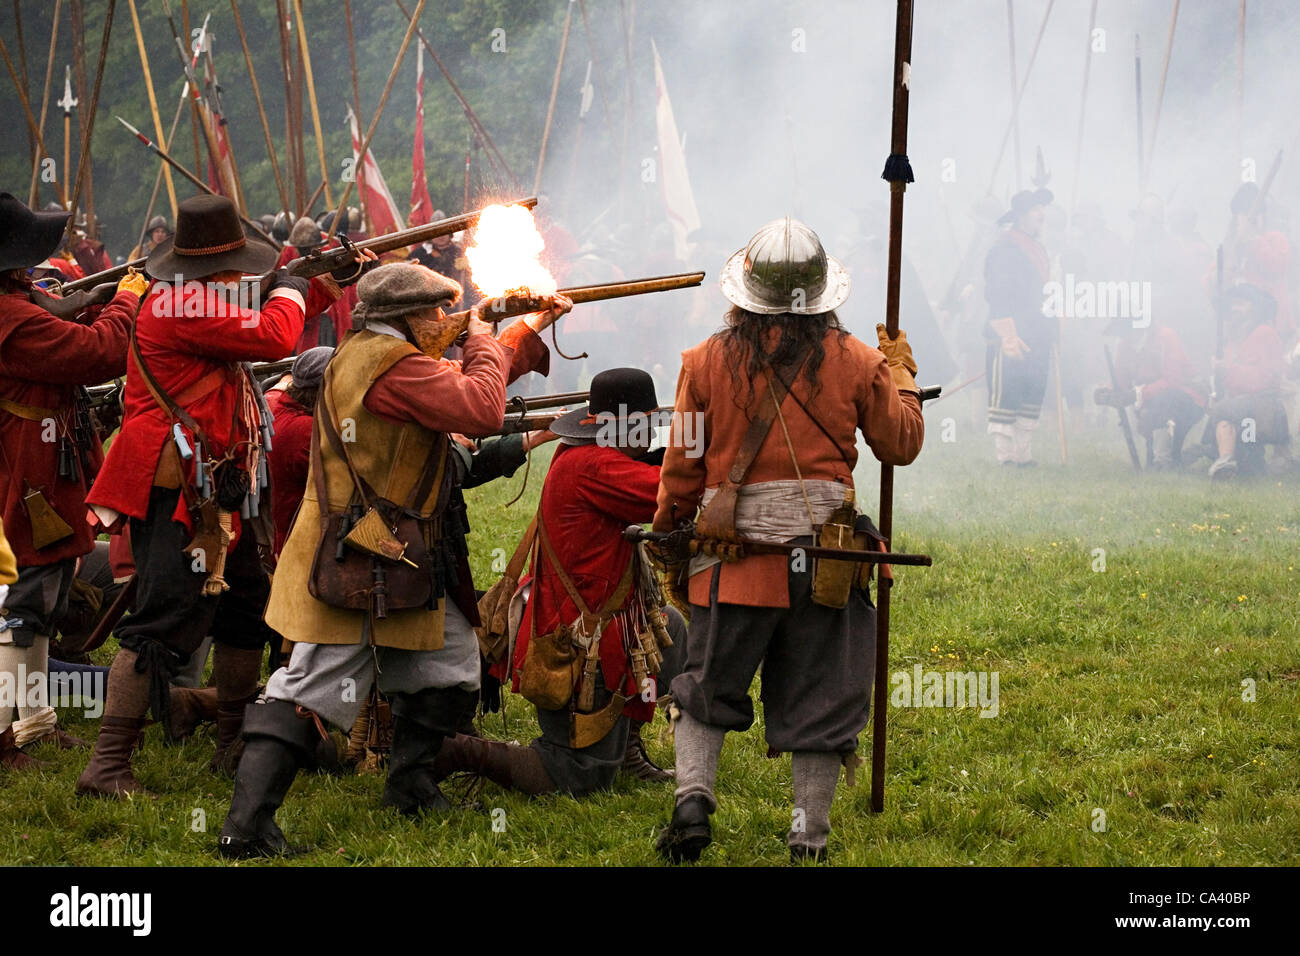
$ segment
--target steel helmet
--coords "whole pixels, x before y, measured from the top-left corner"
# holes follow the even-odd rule
[[[759,229],[744,249],[737,252],[724,265],[720,279],[721,291],[728,300],[748,311],[761,314],[792,313],[806,315],[820,314],[833,310],[846,300],[850,286],[849,276],[839,262],[827,255],[816,233],[805,224],[789,216],[768,223]]]
[[[287,242],[291,230],[297,218],[293,211],[280,211],[274,218],[271,234],[274,239],[282,243]]]

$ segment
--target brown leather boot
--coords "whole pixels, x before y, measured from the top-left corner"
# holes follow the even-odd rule
[[[264,648],[244,649],[218,642],[213,653],[213,669],[218,699],[216,720],[218,732],[217,748],[210,765],[211,771],[233,777],[243,750],[243,742],[240,736],[246,707],[256,701]]]
[[[675,771],[659,767],[650,760],[646,751],[642,737],[643,721],[630,721],[626,750],[621,772],[640,780],[652,782],[671,782],[675,777]]]
[[[0,767],[9,770],[40,770],[52,766],[50,763],[33,758],[24,751],[16,746],[12,725],[0,733]]]
[[[460,734],[445,740],[434,762],[434,778],[439,782],[455,772],[470,772],[484,777],[500,786],[530,795],[554,792],[556,788],[536,751],[529,747]]]
[[[231,777],[235,776],[244,746],[241,736],[245,711],[248,706],[257,700],[257,692],[247,697],[232,701],[220,701],[217,705],[216,721],[218,734],[216,750],[210,762],[209,768],[212,772]]]
[[[178,687],[172,686],[170,693],[170,707],[169,720],[171,725],[167,733],[167,741],[174,742],[185,740],[193,734],[199,724],[215,722],[218,717],[218,699],[215,687],[197,688]]]
[[[147,668],[143,673],[134,670],[139,657],[134,651],[122,648],[110,668],[104,714],[89,764],[78,780],[75,791],[79,794],[105,797],[152,796],[133,775],[131,758],[143,735],[148,707],[151,673]]]
[[[76,794],[105,797],[121,797],[139,795],[151,798],[155,795],[145,789],[134,776],[130,761],[133,752],[140,740],[146,721],[142,718],[118,717],[106,715],[102,718],[99,734],[96,739],[90,762],[79,778],[76,787]]]
[[[56,726],[54,730],[34,742],[37,743],[54,745],[59,750],[83,749],[89,746],[89,742],[68,733]]]

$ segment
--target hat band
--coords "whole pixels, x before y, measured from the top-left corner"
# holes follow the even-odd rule
[[[242,236],[237,240],[210,246],[194,248],[185,248],[173,245],[172,250],[175,254],[186,256],[197,256],[212,255],[230,251],[242,247],[246,244],[246,237]]]

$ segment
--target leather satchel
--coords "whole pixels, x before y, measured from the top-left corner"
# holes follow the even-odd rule
[[[310,453],[319,508],[321,529],[308,582],[309,593],[320,602],[339,609],[373,612],[377,619],[385,619],[389,611],[435,607],[443,589],[435,587],[437,572],[431,538],[426,537],[425,525],[431,524],[410,511],[444,477],[447,453],[445,440],[435,461],[430,460],[404,508],[375,496],[357,472],[334,422],[327,385],[321,390],[314,416]],[[354,488],[350,506],[341,512],[331,512],[320,444],[322,431],[348,468]]]

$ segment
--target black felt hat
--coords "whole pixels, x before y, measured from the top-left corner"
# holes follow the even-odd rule
[[[170,279],[177,274],[189,280],[225,271],[237,271],[249,275],[263,274],[273,268],[280,254],[276,249],[246,228],[240,220],[234,205],[227,197],[202,194],[179,203],[175,233],[156,246],[146,261],[145,270],[154,279]]]
[[[10,193],[4,191],[0,196],[0,270],[24,269],[33,267],[47,259],[59,246],[70,215],[67,211],[47,212],[36,212]]]
[[[1044,187],[1033,190],[1024,190],[1015,194],[1011,201],[1011,208],[1001,216],[998,222],[1004,224],[1013,223],[1035,206],[1046,206],[1051,204],[1054,197],[1052,192]]]
[[[555,420],[549,428],[553,433],[564,438],[589,439],[597,438],[601,430],[633,414],[650,416],[650,425],[666,424],[670,411],[659,406],[652,377],[646,372],[636,368],[617,368],[600,372],[592,379],[588,406],[574,410]]]

